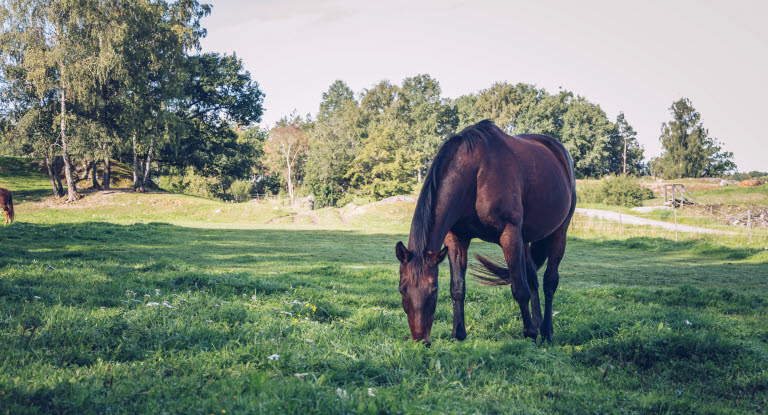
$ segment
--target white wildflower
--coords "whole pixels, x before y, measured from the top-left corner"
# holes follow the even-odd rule
[[[157,302],[150,302],[146,304],[147,307],[151,307],[159,305],[159,303]]]
[[[278,354],[274,354],[269,356],[268,355],[268,360],[275,360],[279,359],[280,356]]]
[[[692,325],[692,323],[688,320],[686,318],[685,323],[688,325]]]
[[[298,378],[302,378],[310,374],[308,373],[297,373],[293,376],[296,376]]]
[[[314,340],[310,339],[305,339],[305,342],[310,343],[314,343]]]
[[[340,388],[337,388],[336,391],[337,394],[340,398],[345,399],[347,398],[347,391]]]
[[[367,391],[369,396],[374,397],[375,397],[375,395],[373,391],[373,388],[368,388]]]
[[[41,297],[37,296],[33,296],[34,299],[37,300],[41,299]]]
[[[551,314],[554,316],[555,316],[560,313],[557,311],[555,311]]]
[[[162,305],[170,309],[174,309],[173,308],[167,301],[163,301]]]

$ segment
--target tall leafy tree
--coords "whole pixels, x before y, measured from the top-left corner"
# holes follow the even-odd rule
[[[574,162],[574,167],[582,176],[595,177],[601,176],[609,171],[609,135],[612,130],[613,126],[602,109],[598,106],[579,96],[571,100],[567,105],[567,109],[562,118],[562,129],[559,137],[563,144],[569,151]]]
[[[314,195],[316,203],[321,206],[334,205],[350,188],[349,178],[345,175],[350,169],[352,163],[361,148],[365,131],[362,119],[362,112],[351,88],[342,81],[335,81],[323,95],[317,119],[309,133],[309,149],[307,153],[305,182],[310,192]]]
[[[0,7],[0,24],[3,28],[1,40],[3,55],[2,63],[4,73],[12,72],[9,67],[23,68],[23,74],[18,74],[15,81],[30,85],[38,97],[45,96],[51,91],[57,91],[59,104],[58,124],[59,128],[58,136],[65,168],[65,174],[67,181],[68,202],[75,200],[77,196],[70,155],[70,143],[67,122],[70,115],[67,110],[67,102],[81,94],[82,90],[78,75],[93,64],[87,60],[89,43],[85,41],[93,23],[91,11],[95,5],[90,1],[47,0],[6,0]]]
[[[673,103],[669,109],[673,119],[662,124],[660,139],[663,149],[663,154],[653,162],[653,170],[663,176],[669,178],[714,176],[723,174],[735,170],[736,166],[732,159],[734,153],[723,151],[720,143],[716,138],[710,137],[708,131],[701,122],[701,115],[693,106],[690,100],[686,98],[681,98]]]
[[[278,171],[283,171],[287,187],[292,204],[295,199],[295,190],[296,180],[295,176],[297,165],[301,158],[305,153],[308,147],[308,140],[307,135],[296,123],[285,125],[279,125],[273,128],[270,132],[269,137],[264,146],[264,150],[266,163],[269,168]]]
[[[448,100],[441,97],[441,89],[438,81],[430,76],[423,74],[412,77],[406,78],[398,94],[396,114],[406,125],[411,137],[408,141],[408,151],[417,164],[416,174],[418,183],[422,182],[422,174],[426,172],[439,147],[446,138],[455,131],[458,121],[458,116],[455,107],[449,104]]]
[[[644,167],[643,162],[644,152],[643,148],[637,140],[637,134],[633,128],[626,119],[624,113],[620,112],[617,117],[612,131],[609,137],[609,147],[608,172],[615,173],[621,172],[623,176],[628,173],[638,175],[643,171]]]

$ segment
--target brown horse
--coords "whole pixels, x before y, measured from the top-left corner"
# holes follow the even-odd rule
[[[11,193],[8,189],[0,188],[0,204],[5,214],[5,224],[7,225],[14,220],[14,210]]]
[[[462,340],[466,337],[464,310],[467,253],[472,237],[501,245],[506,263],[503,267],[481,256],[476,256],[484,268],[479,278],[489,285],[510,285],[522,315],[524,336],[536,339],[540,329],[542,340],[552,341],[552,300],[559,281],[558,267],[565,251],[567,229],[575,208],[576,198],[573,165],[569,154],[560,142],[547,136],[527,134],[510,137],[491,122],[486,120],[467,128],[444,143],[438,152],[426,178],[416,206],[407,249],[400,241],[396,246],[396,255],[401,264],[399,287],[413,340],[423,340],[428,344],[437,301],[438,265],[447,255],[450,263],[450,293],[453,300],[453,337]],[[536,272],[546,259],[548,263],[544,276],[545,311],[542,317]],[[529,309],[529,300],[533,309],[533,318]]]

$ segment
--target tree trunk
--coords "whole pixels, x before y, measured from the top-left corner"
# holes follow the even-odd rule
[[[138,171],[138,161],[137,148],[136,135],[135,130],[132,137],[133,151],[133,184],[134,190],[137,190],[139,186]]]
[[[60,121],[62,150],[62,155],[64,163],[65,173],[67,184],[67,190],[68,194],[67,203],[74,202],[78,197],[77,192],[73,178],[73,174],[70,161],[68,145],[68,140],[66,134],[66,95],[64,66],[62,62],[59,62],[60,67],[61,87],[61,117]]]
[[[104,167],[102,183],[102,189],[109,189],[111,184],[111,162],[108,152],[104,159]]]
[[[86,180],[89,178],[90,170],[92,165],[93,164],[89,163],[89,160],[86,155],[83,160],[82,165],[83,174],[80,178],[79,176],[79,180]]]
[[[290,200],[292,206],[294,203],[294,193],[292,183],[292,164],[289,159],[287,155],[286,154],[287,173],[288,171],[287,177],[287,181]],[[289,150],[290,152],[290,147]]]
[[[422,171],[419,169],[417,172],[417,183],[420,184],[421,184],[422,180]]]
[[[101,187],[98,181],[97,176],[98,159],[94,156],[94,159],[92,163],[92,188],[96,190],[100,190],[102,188]]]
[[[63,162],[60,158],[54,155],[53,166],[54,176],[59,196],[60,197],[64,195],[64,190],[63,185],[61,181],[61,174]]]
[[[624,139],[623,158],[623,176],[626,176],[626,155],[627,145],[627,141],[628,140]]]
[[[142,191],[145,192],[148,190],[148,185],[150,174],[151,160],[151,156],[153,151],[154,143],[154,137],[150,137],[150,145],[146,157],[144,175],[143,180]]]
[[[59,188],[57,188],[55,176],[55,171],[52,165],[51,159],[46,154],[45,159],[48,174],[52,188],[53,194],[57,199],[64,195],[61,193]]]

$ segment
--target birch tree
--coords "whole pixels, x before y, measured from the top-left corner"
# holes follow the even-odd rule
[[[304,155],[308,148],[308,139],[306,134],[295,124],[281,126],[277,126],[270,131],[269,137],[264,147],[266,165],[273,170],[281,170],[284,174],[289,195],[292,205],[295,199],[295,177],[297,161]]]

